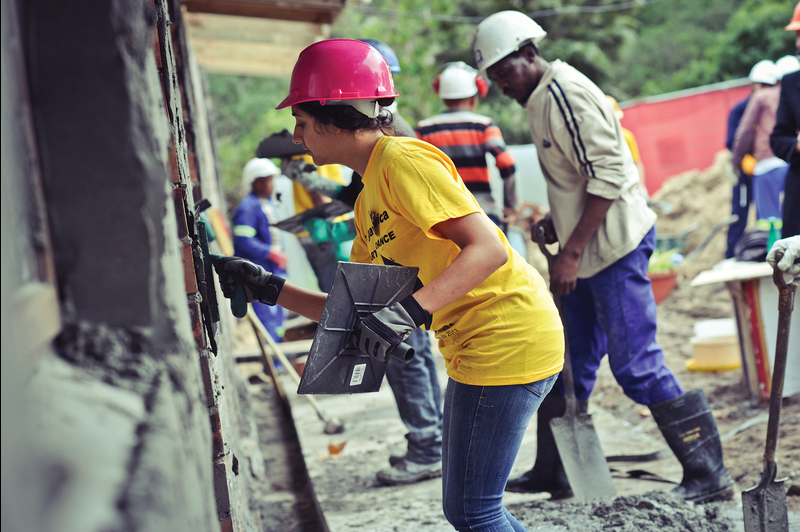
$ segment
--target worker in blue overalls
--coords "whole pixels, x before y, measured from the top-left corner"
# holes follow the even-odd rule
[[[284,251],[281,231],[273,225],[278,221],[271,197],[274,189],[273,178],[280,175],[280,171],[269,159],[253,158],[244,166],[242,178],[242,192],[246,194],[238,206],[233,216],[234,252],[236,256],[245,258],[263,267],[269,272],[282,276],[286,275],[287,256]],[[269,306],[254,300],[253,308],[266,329],[275,341],[280,342],[283,335],[283,325],[285,318],[285,310],[278,306]]]

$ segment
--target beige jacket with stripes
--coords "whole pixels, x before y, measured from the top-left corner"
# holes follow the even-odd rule
[[[656,216],[637,189],[639,180],[638,172],[622,133],[621,125],[603,92],[588,78],[566,63],[556,60],[551,63],[527,103],[532,136],[547,185],[550,208],[559,242],[564,246],[577,226],[590,193],[614,201],[603,222],[581,254],[578,278],[588,278],[598,273],[635,249],[654,224]]]

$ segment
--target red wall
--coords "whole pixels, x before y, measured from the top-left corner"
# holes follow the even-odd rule
[[[725,148],[728,114],[736,103],[750,94],[750,84],[745,80],[737,80],[645,99],[622,105],[624,113],[621,123],[635,135],[645,168],[646,185],[650,194],[656,192],[667,178],[691,169],[704,169],[710,166],[716,153]]]

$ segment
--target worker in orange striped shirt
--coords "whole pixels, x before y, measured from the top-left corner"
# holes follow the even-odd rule
[[[417,137],[434,145],[448,155],[455,165],[468,190],[472,193],[488,216],[498,225],[516,209],[515,162],[513,156],[507,149],[500,130],[488,117],[475,113],[479,96],[484,97],[488,90],[488,84],[475,69],[462,62],[454,62],[446,65],[434,81],[433,88],[448,108],[444,112],[419,122],[416,129]],[[504,197],[502,206],[498,205],[491,193],[489,172],[485,153],[491,154],[503,180]]]

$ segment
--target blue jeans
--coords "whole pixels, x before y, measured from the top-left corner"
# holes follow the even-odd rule
[[[525,385],[484,386],[466,385],[448,379],[445,400],[443,446],[443,509],[448,522],[459,531],[524,532],[525,528],[502,506],[505,485],[531,418],[556,380],[556,375]]]
[[[419,464],[428,464],[439,462],[442,457],[442,396],[435,364],[431,350],[430,339],[427,332],[421,329],[415,329],[405,341],[415,348],[415,354],[407,364],[390,356],[386,376],[395,397],[401,419],[410,432],[406,436],[408,443],[406,459]]]
[[[336,253],[338,247],[332,242],[315,243],[307,237],[302,237],[300,242],[306,254],[308,260],[317,278],[320,291],[325,292],[329,292],[333,282],[337,266],[338,260]]]
[[[656,342],[656,305],[650,281],[647,277],[648,260],[655,247],[655,229],[651,229],[636,249],[592,277],[578,280],[574,291],[563,297],[564,320],[573,370],[576,397],[581,400],[588,400],[596,380],[596,373],[602,358],[608,353],[611,371],[627,396],[637,403],[647,406],[679,396],[684,392],[671,370],[665,366],[663,351]],[[557,386],[558,393],[563,394],[563,387],[560,380]]]

